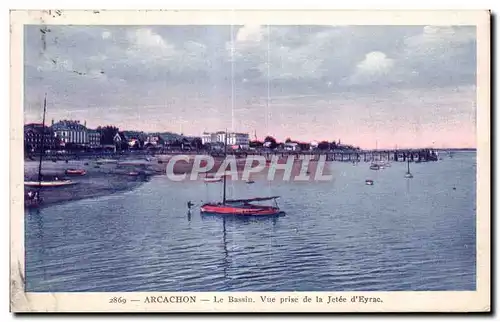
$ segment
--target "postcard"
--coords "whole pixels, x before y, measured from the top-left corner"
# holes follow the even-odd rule
[[[10,310],[18,312],[490,312],[490,11],[217,11],[148,10],[136,11],[98,10],[12,10],[11,15],[11,166],[10,173],[11,207]]]

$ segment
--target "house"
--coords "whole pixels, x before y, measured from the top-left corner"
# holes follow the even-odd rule
[[[300,143],[294,142],[288,142],[284,144],[284,149],[287,151],[299,151],[301,150],[299,144]]]
[[[239,146],[240,149],[248,149],[250,140],[249,139],[249,133],[227,132],[227,145],[234,145]],[[224,144],[226,141],[226,132],[222,131],[217,132],[213,133],[204,132],[201,137],[202,144],[206,144],[210,143],[211,144],[218,142]]]
[[[32,152],[41,150],[43,145],[45,150],[55,149],[59,144],[59,139],[56,133],[53,132],[51,128],[42,125],[37,123],[31,123],[24,126],[24,143],[26,149]]]

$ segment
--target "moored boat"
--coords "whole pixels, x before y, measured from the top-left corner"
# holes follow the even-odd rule
[[[204,182],[208,183],[212,183],[221,182],[222,180],[222,178],[208,177],[207,177],[203,179],[204,181]]]
[[[275,216],[283,213],[278,206],[277,201],[276,201],[280,196],[265,197],[246,199],[240,199],[226,200],[226,190],[227,173],[222,177],[223,183],[223,195],[222,202],[214,203],[205,203],[200,208],[200,213],[203,215],[221,215],[226,216],[230,215],[235,216]],[[251,202],[268,201],[273,199],[275,206],[257,205]],[[224,155],[227,156],[227,132],[226,130]]]
[[[411,174],[410,167],[410,162],[408,158],[407,163],[407,172],[405,174],[405,178],[413,178],[413,175]]]
[[[272,200],[276,201],[279,196],[272,196],[274,197],[255,198],[249,199],[231,200],[227,200],[222,203],[207,203],[201,206],[200,210],[202,214],[234,215],[241,216],[269,216],[278,215],[282,213],[276,202],[274,206],[257,205],[250,202],[254,202]]]

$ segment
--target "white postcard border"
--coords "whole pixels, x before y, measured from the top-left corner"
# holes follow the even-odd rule
[[[490,310],[490,231],[490,185],[490,15],[489,11],[467,10],[462,11],[418,10],[369,11],[360,10],[318,11],[279,10],[257,11],[205,10],[173,11],[82,10],[11,11],[11,52],[10,163],[10,220],[11,248],[10,259],[11,311],[16,312],[224,312],[465,312]],[[457,292],[235,292],[166,293],[162,292],[138,293],[24,293],[24,222],[23,177],[23,29],[26,24],[121,25],[192,25],[259,24],[292,25],[302,24],[323,25],[475,25],[477,29],[477,184],[477,223],[476,227],[477,249],[477,290]],[[171,303],[170,296],[196,296],[196,303]],[[253,298],[256,303],[227,303],[228,296]],[[379,299],[383,302],[352,302],[353,295]],[[277,303],[260,303],[259,296],[276,297]],[[346,302],[326,303],[329,296],[346,298]],[[152,298],[168,299],[169,303],[146,303]],[[281,298],[298,299],[298,303],[279,303]],[[223,303],[213,303],[213,297],[226,299]],[[127,303],[109,303],[115,299],[125,299]],[[317,295],[326,300],[322,304],[315,301]],[[306,297],[314,299],[307,303]]]

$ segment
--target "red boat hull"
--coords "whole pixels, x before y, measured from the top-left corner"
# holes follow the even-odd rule
[[[280,209],[275,207],[263,206],[256,206],[252,205],[247,207],[239,207],[227,205],[207,204],[200,207],[201,213],[228,215],[251,216],[264,216],[277,215],[281,213]]]
[[[66,174],[69,175],[85,175],[86,173],[86,171],[84,170],[78,170],[68,169],[67,171],[66,169]]]

